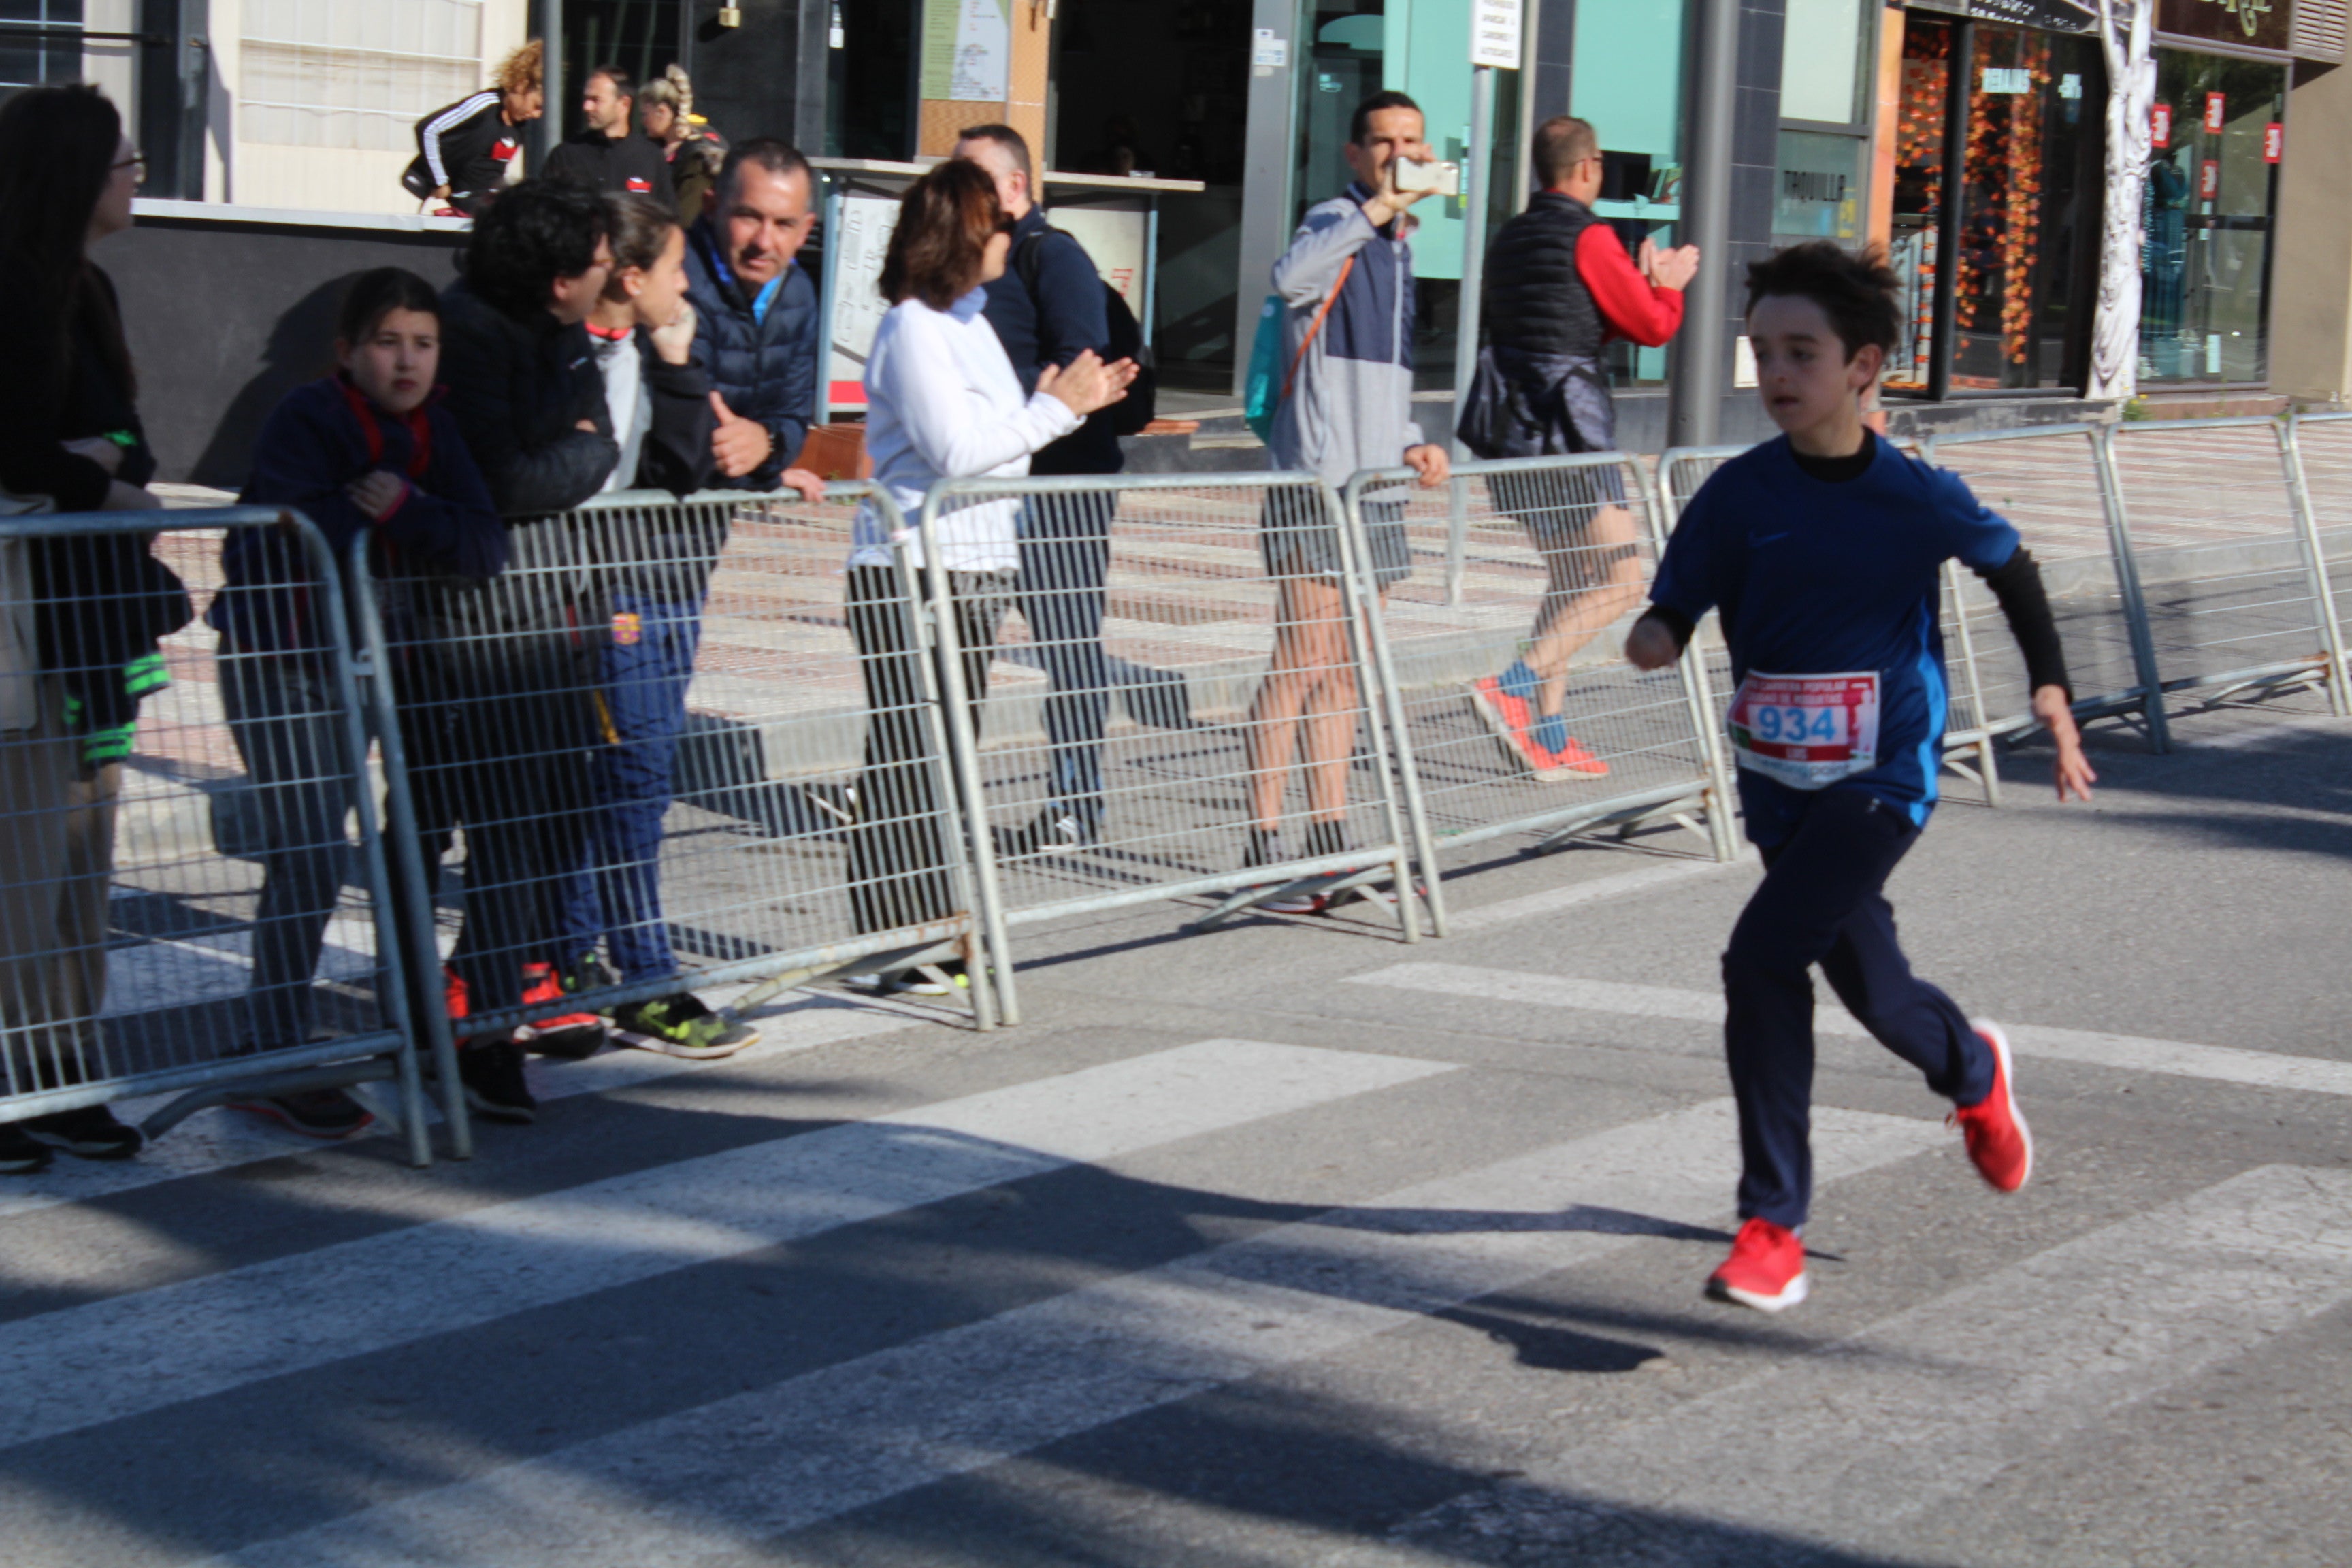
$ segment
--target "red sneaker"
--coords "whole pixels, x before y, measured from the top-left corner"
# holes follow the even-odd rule
[[[2011,1048],[2003,1031],[1995,1024],[1974,1025],[1975,1032],[1994,1052],[1996,1066],[1991,1091],[1978,1105],[1956,1108],[1947,1121],[1962,1128],[1969,1158],[1987,1183],[2001,1194],[2015,1193],[2026,1184],[2032,1173],[2033,1148],[2029,1125],[2016,1107]]]
[[[1552,753],[1534,742],[1529,731],[1534,716],[1528,702],[1504,690],[1498,677],[1486,677],[1473,683],[1470,692],[1473,706],[1512,761],[1539,774],[1549,765]]]
[[[1539,776],[1549,778],[1595,778],[1606,776],[1610,771],[1609,765],[1592,753],[1572,736],[1567,738],[1563,746],[1556,752],[1539,752],[1544,760],[1538,767]]]
[[[536,1054],[579,1059],[593,1054],[603,1047],[608,1037],[607,1021],[591,1013],[571,1013],[539,1018],[518,1028],[516,1041]],[[551,963],[536,963],[525,964],[523,1003],[526,1007],[550,1006],[562,1003],[568,995]]]
[[[1802,1301],[1808,1293],[1803,1246],[1797,1233],[1760,1217],[1751,1217],[1741,1226],[1727,1259],[1709,1277],[1705,1292],[1710,1299],[1746,1306],[1767,1312],[1778,1312]]]

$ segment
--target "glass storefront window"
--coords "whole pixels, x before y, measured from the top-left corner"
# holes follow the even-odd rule
[[[1901,281],[1903,333],[1888,361],[1883,383],[1891,390],[1925,391],[1928,385],[1934,323],[1933,305],[1944,185],[1944,132],[1955,26],[1916,15],[1909,16],[1903,40],[1901,92],[1896,127],[1890,263]]]
[[[1999,388],[2057,386],[2068,378],[2069,335],[2088,327],[2084,267],[2094,261],[2099,234],[2101,105],[2096,44],[2087,37],[1978,23],[1970,72],[1967,151],[1955,283],[1956,306],[1951,382],[1955,387]]]
[[[1853,123],[1865,120],[1862,68],[1869,30],[1864,0],[1786,0],[1780,112],[1783,118],[1833,123]]]
[[[1646,236],[1670,246],[1680,216],[1683,39],[1685,34],[1685,0],[1609,0],[1609,4],[1581,4],[1575,8],[1570,111],[1592,123],[1611,161],[1609,182],[1593,210],[1615,224],[1630,252]],[[1620,340],[1608,347],[1612,382],[1619,386],[1663,384],[1669,359],[1665,349],[1642,347]]]
[[[2157,147],[2144,200],[2145,234],[2139,376],[2145,380],[2262,384],[2267,377],[2267,303],[2277,171],[2269,127],[2284,121],[2286,69],[2267,62],[2159,50],[2158,96],[2159,127],[2168,114],[2168,145]]]

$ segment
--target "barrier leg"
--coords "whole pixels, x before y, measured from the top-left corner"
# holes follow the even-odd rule
[[[2095,458],[2117,582],[2124,604],[2143,715],[2147,725],[2151,751],[2163,755],[2170,751],[2162,681],[2156,657],[2147,608],[2133,554],[2127,517],[2114,455],[2114,433],[2103,428],[2094,436]]]
[[[1406,942],[1420,941],[1420,924],[1411,861],[1423,858],[1433,920],[1442,925],[1433,858],[1426,845],[1409,837],[1398,801],[1400,780],[1391,763],[1388,729],[1372,709],[1374,691],[1380,691],[1392,724],[1400,717],[1389,701],[1397,689],[1392,667],[1376,661],[1375,648],[1385,650],[1384,630],[1380,628],[1378,586],[1368,571],[1370,553],[1361,531],[1360,499],[1347,504],[1327,487],[1321,499],[1341,521],[1343,607],[1349,654],[1357,676],[1358,698],[1374,749],[1376,775],[1381,781],[1381,803],[1389,842],[1396,846],[1394,894],[1396,912]],[[1398,727],[1399,756],[1410,757],[1410,743]]]
[[[2341,622],[2336,609],[2331,581],[2311,501],[2295,416],[2291,416],[2281,427],[2280,438],[2288,478],[2291,500],[2325,644],[2328,666],[2327,688],[2331,711],[2339,717],[2352,715],[2352,692],[2347,692],[2347,679],[2352,679]]]
[[[941,825],[942,842],[961,839],[967,848],[950,873],[957,878],[964,906],[973,911],[977,930],[968,944],[974,955],[966,962],[977,1026],[984,1030],[1022,1021],[1012,955],[1003,914],[1003,905],[964,668],[962,645],[950,579],[935,542],[927,550],[924,570],[929,588],[929,641],[937,650],[937,659],[918,658],[928,684],[934,670],[944,690],[927,694],[924,708],[950,775],[940,780],[940,799],[950,811],[961,798],[958,823]],[[909,573],[905,577],[910,595],[914,587]],[[923,617],[917,616],[919,638]]]

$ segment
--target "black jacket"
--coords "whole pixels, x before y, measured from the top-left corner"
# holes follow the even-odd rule
[[[796,458],[814,418],[821,329],[817,291],[805,268],[796,263],[787,268],[764,318],[757,315],[740,283],[729,273],[714,229],[707,217],[689,229],[686,261],[689,281],[688,297],[698,316],[693,358],[736,415],[760,422],[769,432],[774,448],[766,464],[741,479],[712,481],[727,488],[763,490],[775,489],[781,471]]]
[[[470,215],[504,186],[509,163],[520,150],[521,132],[502,120],[502,93],[491,88],[438,110],[416,122],[415,135],[419,151],[403,181],[421,200],[432,190],[446,185],[451,192],[451,205]]]
[[[542,310],[526,321],[516,321],[485,303],[462,279],[444,292],[441,379],[450,389],[448,407],[502,515],[537,516],[566,510],[599,491],[619,460],[601,379],[583,327],[561,324]],[[575,427],[583,418],[596,426],[593,432]]]
[[[549,156],[546,172],[549,177],[566,180],[604,193],[648,195],[667,208],[676,208],[676,196],[668,162],[663,148],[645,137],[632,135],[612,138],[600,132],[584,131],[562,142]]]
[[[1577,269],[1577,245],[1585,229],[1598,219],[1584,205],[1556,192],[1537,192],[1527,209],[1504,224],[1487,253],[1483,315],[1494,346],[1530,353],[1598,359],[1604,346],[1608,327]]]
[[[986,286],[985,316],[1005,350],[1026,395],[1033,394],[1040,372],[1047,363],[1066,367],[1088,348],[1107,356],[1109,334],[1102,278],[1082,245],[1073,236],[1051,228],[1044,209],[1034,205],[1012,231],[1015,258],[1024,246],[1036,245],[1034,296],[1023,279],[1023,267],[1010,260],[1003,275]],[[1110,474],[1119,472],[1125,461],[1107,410],[1091,416],[1084,426],[1037,452],[1030,466],[1034,475]]]
[[[96,312],[120,315],[114,289],[104,272],[92,266],[89,289],[77,300],[63,386],[52,385],[47,371],[55,351],[39,338],[51,325],[21,310],[0,312],[0,484],[19,496],[48,495],[60,513],[101,510],[110,479],[96,462],[64,451],[58,443],[99,436],[120,436],[125,455],[116,476],[135,486],[151,481],[157,470],[128,386],[113,373],[101,348]],[[192,619],[194,610],[179,577],[151,554],[153,533],[40,539],[30,552],[41,662],[83,703],[89,728],[111,728],[135,719],[138,702],[124,690],[122,667],[154,651],[157,642]]]

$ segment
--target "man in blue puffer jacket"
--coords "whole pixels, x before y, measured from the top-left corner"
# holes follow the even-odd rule
[[[759,137],[731,149],[721,170],[710,211],[689,230],[687,261],[689,300],[698,316],[693,362],[710,375],[719,423],[712,438],[719,486],[754,490],[773,490],[797,456],[814,417],[821,329],[817,288],[793,258],[813,230],[814,174],[803,155],[782,141]]]

